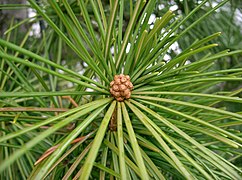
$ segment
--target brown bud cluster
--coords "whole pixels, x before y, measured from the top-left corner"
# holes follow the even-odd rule
[[[125,99],[129,99],[131,95],[131,90],[133,89],[133,85],[130,81],[130,77],[127,75],[119,74],[121,75],[116,75],[115,74],[114,79],[110,84],[110,93],[114,96],[117,101],[123,101]]]

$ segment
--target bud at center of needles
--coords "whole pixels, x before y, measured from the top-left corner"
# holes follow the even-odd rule
[[[131,95],[131,92],[133,88],[133,84],[130,81],[130,77],[129,75],[125,75],[121,74],[119,75],[115,75],[113,81],[111,81],[110,86],[110,92],[114,98],[118,101],[124,101],[124,99],[129,99]]]

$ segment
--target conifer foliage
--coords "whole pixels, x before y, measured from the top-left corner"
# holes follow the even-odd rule
[[[226,102],[241,106],[242,99],[238,97],[242,90],[241,87],[231,91],[219,91],[219,87],[225,82],[242,82],[242,68],[217,70],[213,67],[216,62],[231,56],[241,54],[241,50],[233,51],[225,50],[215,54],[209,53],[194,62],[193,55],[216,48],[217,44],[209,43],[221,34],[216,32],[207,37],[199,38],[167,62],[164,58],[171,46],[186,35],[194,27],[208,17],[229,0],[222,1],[188,26],[184,27],[187,21],[206,4],[207,0],[203,1],[185,16],[177,18],[171,10],[156,18],[153,28],[148,22],[151,15],[157,5],[156,1],[139,0],[135,1],[117,0],[111,1],[108,5],[100,0],[54,1],[38,1],[30,0],[26,7],[36,10],[36,16],[17,23],[12,23],[4,37],[0,41],[0,153],[0,179],[141,179],[241,179],[242,168],[237,162],[241,160],[242,148],[242,133],[235,128],[242,126],[242,112],[233,112],[225,106]],[[15,31],[23,23],[31,23],[41,21],[46,25],[41,34],[41,38],[30,36],[28,31],[21,41],[17,43]],[[84,64],[82,73],[77,71],[77,63]],[[128,11],[129,17],[128,25],[124,25],[124,19]]]

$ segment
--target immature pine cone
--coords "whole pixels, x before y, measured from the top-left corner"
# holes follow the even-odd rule
[[[129,99],[131,95],[131,90],[133,89],[133,85],[130,81],[130,77],[127,75],[119,74],[121,75],[116,75],[115,74],[114,79],[110,84],[110,93],[114,96],[117,101],[123,101],[125,99]]]

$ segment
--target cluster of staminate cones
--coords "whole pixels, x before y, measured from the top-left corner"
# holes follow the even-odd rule
[[[114,79],[110,84],[110,93],[114,96],[117,101],[123,101],[124,99],[128,99],[130,98],[132,89],[133,89],[133,85],[130,81],[130,76],[128,75],[119,74],[121,75],[116,75],[115,74]]]

